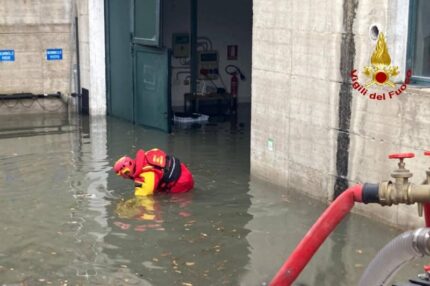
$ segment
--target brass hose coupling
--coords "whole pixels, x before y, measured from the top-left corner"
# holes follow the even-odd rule
[[[404,158],[412,158],[416,155],[412,153],[402,153],[400,154],[393,154],[389,155],[389,159],[399,159],[398,168],[391,173],[391,177],[394,178],[394,182],[390,181],[380,183],[379,188],[379,204],[387,206],[401,204],[409,204],[430,202],[430,185],[416,185],[409,182],[408,180],[413,174],[407,169],[405,167]],[[419,204],[419,213],[421,213],[422,206]],[[428,171],[428,177],[430,174]]]

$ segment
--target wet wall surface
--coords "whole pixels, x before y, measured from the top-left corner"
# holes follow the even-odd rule
[[[289,254],[327,205],[302,195],[251,177],[249,173],[249,125],[246,118],[235,123],[214,123],[186,128],[176,128],[173,134],[167,134],[137,126],[115,118],[78,118],[65,115],[49,116],[2,117],[0,126],[0,285],[263,285],[267,285]],[[357,215],[349,215],[328,239],[297,281],[297,285],[355,285],[365,267],[380,248],[401,232]],[[147,198],[134,198],[133,183],[118,177],[110,169],[119,156],[133,154],[140,148],[148,149],[158,147],[176,155],[191,169],[197,185],[192,192],[176,195],[162,194]],[[413,263],[397,276],[401,279],[414,275],[422,269],[419,263]]]

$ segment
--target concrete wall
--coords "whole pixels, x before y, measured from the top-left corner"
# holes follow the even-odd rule
[[[67,96],[72,92],[76,92],[76,74],[72,71],[76,62],[76,48],[74,18],[78,15],[79,21],[79,35],[81,74],[81,87],[90,90],[90,113],[93,115],[106,113],[105,63],[104,20],[104,0],[34,0],[30,1],[22,0],[2,0],[0,7],[0,50],[15,50],[15,62],[0,62],[0,94],[19,93],[55,93],[59,91]],[[46,61],[46,53],[47,48],[61,48],[63,52],[63,59],[59,61]],[[24,109],[20,109],[16,112],[24,112]],[[38,111],[34,108],[33,113]]]
[[[55,93],[59,91],[68,95],[70,88],[71,58],[71,41],[70,36],[71,24],[71,0],[2,0],[0,7],[0,50],[15,50],[15,62],[0,62],[0,94],[19,93],[25,92],[36,93]],[[63,61],[46,61],[46,52],[47,48],[63,48]]]
[[[0,115],[15,115],[30,114],[53,113],[65,113],[67,110],[67,104],[60,98],[51,98],[38,97],[40,98],[24,99],[14,99],[0,100]]]
[[[400,82],[405,73],[408,8],[408,0],[384,1],[357,0],[315,1],[308,0],[300,1],[254,0],[253,53],[251,158],[251,172],[255,175],[283,186],[296,189],[323,200],[329,200],[349,184],[360,182],[377,182],[389,179],[389,173],[396,167],[396,163],[387,159],[389,153],[414,151],[419,157],[407,162],[407,167],[415,173],[412,181],[418,183],[424,179],[424,171],[430,164],[430,159],[423,158],[422,151],[429,148],[430,135],[426,131],[430,126],[430,90],[408,87],[407,92],[394,99],[383,101],[371,100],[351,89],[350,71],[354,68],[361,71],[363,67],[370,64],[370,58],[376,43],[369,35],[369,28],[375,24],[385,33],[393,65],[398,65],[402,73],[395,81]],[[365,206],[357,209],[402,227],[407,227],[418,223],[415,207],[402,206],[389,208]],[[367,82],[361,74],[360,81]]]
[[[226,0],[214,1],[198,1],[198,35],[208,37],[212,40],[213,48],[219,52],[219,64],[221,76],[229,91],[230,87],[230,76],[224,72],[225,66],[229,64],[237,65],[245,75],[248,80],[239,82],[239,93],[238,100],[241,102],[250,102],[251,94],[251,66],[252,22],[252,0],[242,0],[230,1]],[[171,1],[165,1],[164,10],[164,45],[168,47],[172,47],[172,33],[183,32],[190,32],[190,1],[186,0],[173,0]],[[183,94],[189,91],[189,85],[183,84],[186,75],[180,75],[176,81],[176,72],[179,70],[173,70],[172,75],[172,104],[175,106],[183,106]],[[227,60],[227,45],[238,45],[238,60]],[[173,58],[172,63],[175,66],[179,66],[179,60]],[[215,81],[217,86],[222,87],[220,79]]]

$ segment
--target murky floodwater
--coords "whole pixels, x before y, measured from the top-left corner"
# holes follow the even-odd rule
[[[254,179],[249,178],[249,125],[212,124],[195,129],[178,129],[170,135],[136,126],[114,118],[69,118],[65,116],[38,116],[3,117],[0,124],[0,285],[264,285],[269,282],[287,256],[324,209],[324,204]],[[349,216],[325,243],[297,281],[307,285],[354,285],[377,250],[400,232],[358,216]],[[159,147],[175,154],[188,165],[195,177],[196,189],[190,193],[178,195],[159,195],[145,199],[135,199],[132,195],[133,184],[116,176],[111,170],[111,166],[120,155],[133,154],[140,147],[144,148]],[[401,275],[415,274],[415,268],[409,267]]]

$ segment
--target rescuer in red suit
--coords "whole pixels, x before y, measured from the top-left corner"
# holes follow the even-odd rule
[[[115,163],[113,168],[116,173],[124,178],[134,180],[135,184],[135,196],[147,196],[159,192],[165,192],[178,193],[190,191],[194,186],[194,181],[191,173],[186,166],[175,157],[167,154],[163,151],[159,149],[152,149],[148,151],[140,150],[137,151],[135,159],[125,156],[122,157]]]

